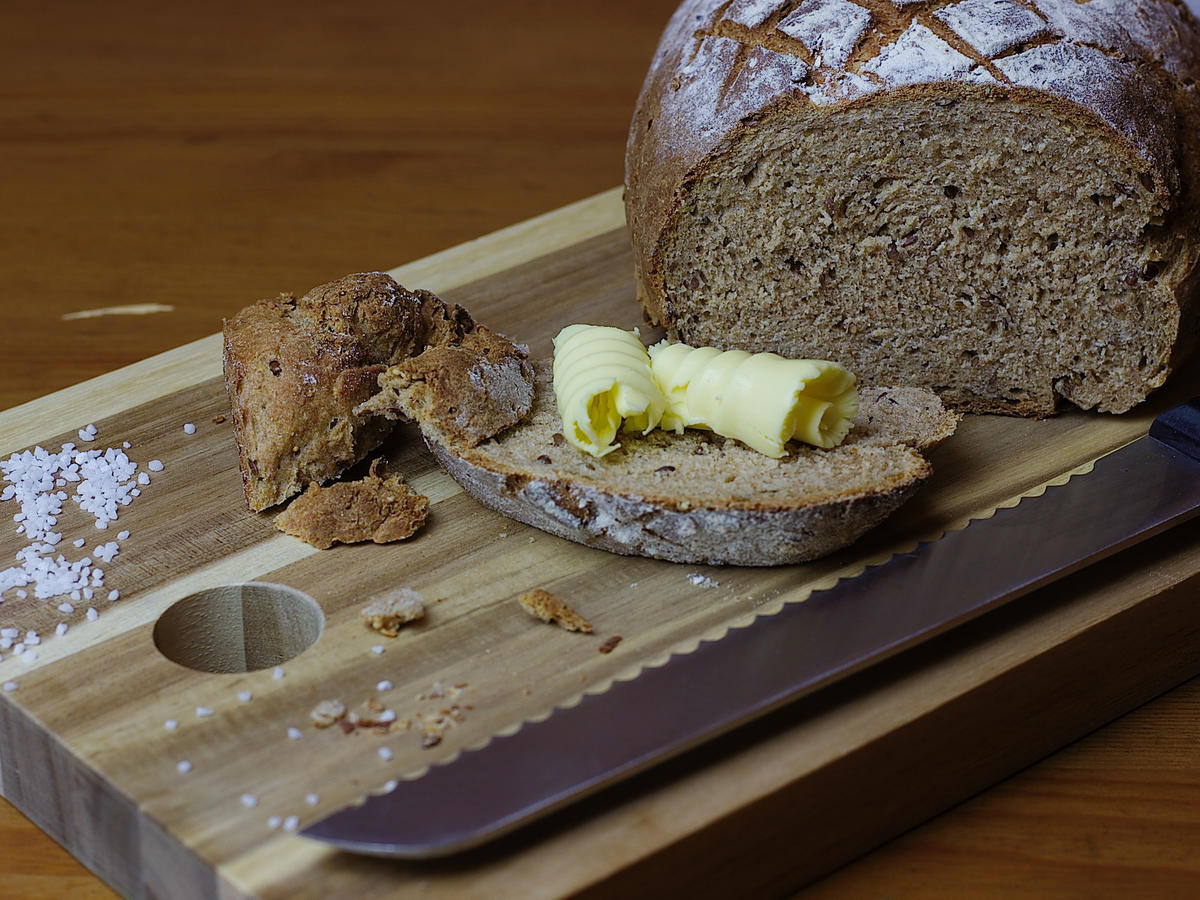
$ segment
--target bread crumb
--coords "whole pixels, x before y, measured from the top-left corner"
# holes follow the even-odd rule
[[[547,623],[554,622],[564,629],[572,632],[593,633],[593,625],[561,600],[543,589],[536,589],[522,595],[519,599],[521,606],[533,616]]]
[[[425,615],[425,608],[422,595],[408,588],[399,588],[378,596],[360,610],[360,616],[376,631],[388,637],[396,637],[403,626],[409,623],[423,619]]]
[[[380,733],[387,733],[397,721],[397,715],[374,696],[369,698],[347,717],[356,727],[371,728]]]
[[[327,728],[343,719],[346,714],[346,706],[339,700],[325,700],[318,703],[310,712],[310,717],[315,727],[320,728]]]
[[[337,543],[349,544],[370,541],[381,544],[407,539],[417,532],[427,520],[430,503],[428,498],[416,492],[398,476],[380,477],[378,473],[380,460],[376,460],[365,478],[357,482],[338,482],[325,489],[314,483],[283,512],[276,517],[275,525],[279,530],[301,539],[319,549],[326,549]]]
[[[616,648],[623,638],[619,635],[614,635],[605,640],[598,648],[599,652],[603,654],[609,654]]]

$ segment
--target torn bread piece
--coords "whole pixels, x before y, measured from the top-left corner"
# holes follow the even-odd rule
[[[301,539],[319,549],[327,549],[337,543],[348,544],[370,541],[383,544],[404,540],[415,534],[425,524],[431,504],[427,497],[415,491],[397,475],[379,476],[380,460],[376,460],[365,478],[356,482],[338,482],[324,488],[314,483],[275,518],[275,526],[281,531]]]
[[[429,425],[452,437],[455,442],[473,446],[517,423],[531,410],[533,399],[533,375],[526,348],[482,326],[478,326],[456,343],[433,346],[419,355],[392,365],[378,377],[380,392],[354,410],[359,414],[372,414]]]
[[[544,622],[556,624],[568,631],[592,634],[593,625],[559,598],[542,589],[536,589],[522,594],[519,600],[520,605],[531,615]]]
[[[408,291],[384,273],[352,274],[318,287],[299,298],[289,293],[253,304],[224,322],[223,368],[231,407],[247,506],[257,512],[283,502],[312,483],[324,483],[371,453],[393,429],[388,421],[355,410],[378,391],[378,377],[390,365],[420,354],[429,347],[457,342],[474,330],[475,324],[464,308],[448,305],[430,291]]]
[[[514,428],[472,447],[422,422],[422,434],[436,457],[467,493],[501,513],[555,535],[612,552],[653,557],[677,562],[760,566],[798,563],[822,557],[851,543],[900,507],[933,471],[923,452],[953,434],[958,420],[931,391],[919,388],[860,388],[860,410],[844,443],[830,450],[791,444],[780,460],[708,432],[622,434],[620,448],[597,460],[565,442],[553,391],[549,362],[538,362],[533,412]]]

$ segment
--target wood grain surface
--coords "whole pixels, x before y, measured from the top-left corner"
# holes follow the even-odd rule
[[[5,408],[217,331],[221,319],[256,297],[308,287],[349,271],[388,268],[611,187],[621,179],[621,154],[632,101],[672,1],[607,0],[600,2],[462,3],[449,11],[423,3],[213,3],[201,7],[133,2],[116,8],[28,5],[7,10],[0,43],[0,121],[3,125],[1,255],[7,289],[0,298],[7,325],[0,333],[0,407]],[[1053,896],[1188,895],[1200,884],[1200,686],[1194,680],[810,888],[816,896]],[[107,889],[6,804],[0,805],[0,897],[106,896]]]

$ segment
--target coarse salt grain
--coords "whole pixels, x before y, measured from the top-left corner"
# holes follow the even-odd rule
[[[377,692],[385,692],[393,689],[394,686],[392,682],[387,680],[379,681],[376,686]]]
[[[189,435],[195,434],[196,430],[195,424],[191,423],[186,423],[183,427],[184,432]]]
[[[318,794],[311,793],[305,796],[305,800],[306,804],[310,806],[317,806],[320,802]]]
[[[71,500],[95,519],[95,526],[103,529],[116,518],[118,508],[130,503],[136,466],[122,450],[78,449],[75,444],[67,443],[56,454],[41,447],[13,454],[0,462],[0,470],[6,483],[0,499],[18,501],[22,511],[13,517],[29,544],[16,554],[19,565],[0,571],[0,593],[12,587],[34,586],[34,597],[41,599],[72,594],[89,585],[99,586],[101,576],[90,569],[91,559],[68,561],[62,554],[54,555],[53,548],[61,541],[61,533],[54,530],[65,502]],[[80,436],[89,440],[95,436],[95,428],[84,428]],[[72,484],[74,494],[56,489]],[[86,542],[81,539],[73,542],[77,550]]]
[[[287,735],[289,739],[295,741],[299,740],[303,737],[303,733],[298,729],[294,727],[289,727],[287,730]]]
[[[258,804],[258,800],[256,796],[252,794],[246,793],[241,795],[240,801],[243,807],[250,808],[255,808]]]
[[[89,622],[98,620],[99,615],[98,611],[95,608],[89,607],[86,612],[86,618]]]
[[[120,593],[117,589],[113,589],[108,593],[107,598],[109,602],[114,602],[120,598]]]
[[[291,832],[298,830],[299,824],[299,818],[294,815],[286,817],[283,821],[282,826],[284,830]]]
[[[278,829],[282,821],[280,817],[272,815],[267,820],[267,824],[268,828],[273,829]]]
[[[87,541],[83,538],[79,538],[72,543],[77,548],[82,548]]]
[[[59,604],[58,609],[61,613],[69,614],[74,612],[74,606],[70,603],[64,601],[63,603]]]
[[[149,475],[144,472],[139,472],[136,478],[137,484],[143,486],[149,485],[151,481]]]
[[[391,761],[394,757],[393,751],[385,746],[378,749],[378,754],[381,759],[385,761]]]
[[[385,649],[383,645],[375,645],[371,647],[371,652],[377,655],[381,655],[384,653]]]
[[[146,465],[150,472],[159,472],[163,470],[164,466],[162,462],[157,459],[153,459]]]
[[[211,708],[203,706],[197,706],[195,709],[195,714],[197,718],[206,718],[214,715],[214,710]]]
[[[130,532],[127,530],[123,530],[117,534],[117,539],[121,541],[127,540],[130,536]]]
[[[168,731],[172,732],[178,729],[179,724],[176,719],[169,719],[164,722],[164,728]]]
[[[192,765],[190,761],[186,760],[181,760],[176,765],[177,771],[181,774],[188,774],[192,769]]]
[[[276,666],[273,671],[272,676],[274,680],[282,680],[285,676],[284,670],[280,667]]]
[[[238,693],[238,698],[239,702],[243,703],[247,703],[251,701],[253,697],[251,691],[247,690],[243,690]]]
[[[4,627],[0,629],[0,637],[14,639],[19,637],[20,633],[19,629],[12,627]]]
[[[55,634],[58,636],[62,636],[66,634],[69,626],[65,622],[61,622],[56,625]]]
[[[14,681],[5,681],[2,687],[4,692],[12,692],[18,690],[18,683]]]

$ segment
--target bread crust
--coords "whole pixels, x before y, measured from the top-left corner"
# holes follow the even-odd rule
[[[929,472],[893,489],[815,507],[776,510],[681,508],[679,502],[667,504],[574,482],[507,474],[490,469],[481,460],[458,455],[427,435],[425,441],[439,462],[470,496],[505,516],[574,542],[621,555],[650,557],[677,563],[749,566],[771,566],[806,562],[825,556],[849,544],[887,517],[915,493]]]
[[[723,159],[750,133],[779,121],[806,122],[810,134],[832,133],[849,110],[984,98],[1053,116],[1127,161],[1142,177],[1162,213],[1161,227],[1173,236],[1175,251],[1159,281],[1175,310],[1169,357],[1148,387],[1158,386],[1196,342],[1197,273],[1200,265],[1200,88],[1200,35],[1189,11],[1174,0],[997,0],[1011,20],[972,31],[966,14],[983,8],[983,0],[929,0],[901,5],[888,0],[806,0],[802,3],[690,0],[680,6],[667,26],[642,89],[627,143],[625,204],[633,248],[638,297],[647,318],[681,340],[693,339],[663,280],[664,236],[679,228],[685,195],[701,180],[717,172]],[[1041,416],[1055,411],[1058,400],[951,397],[957,407],[969,411]],[[1083,406],[1122,411],[1144,398],[1147,388],[1097,398],[1067,380],[1059,394]],[[919,53],[895,50],[914,35],[944,51],[949,62],[928,63]]]

